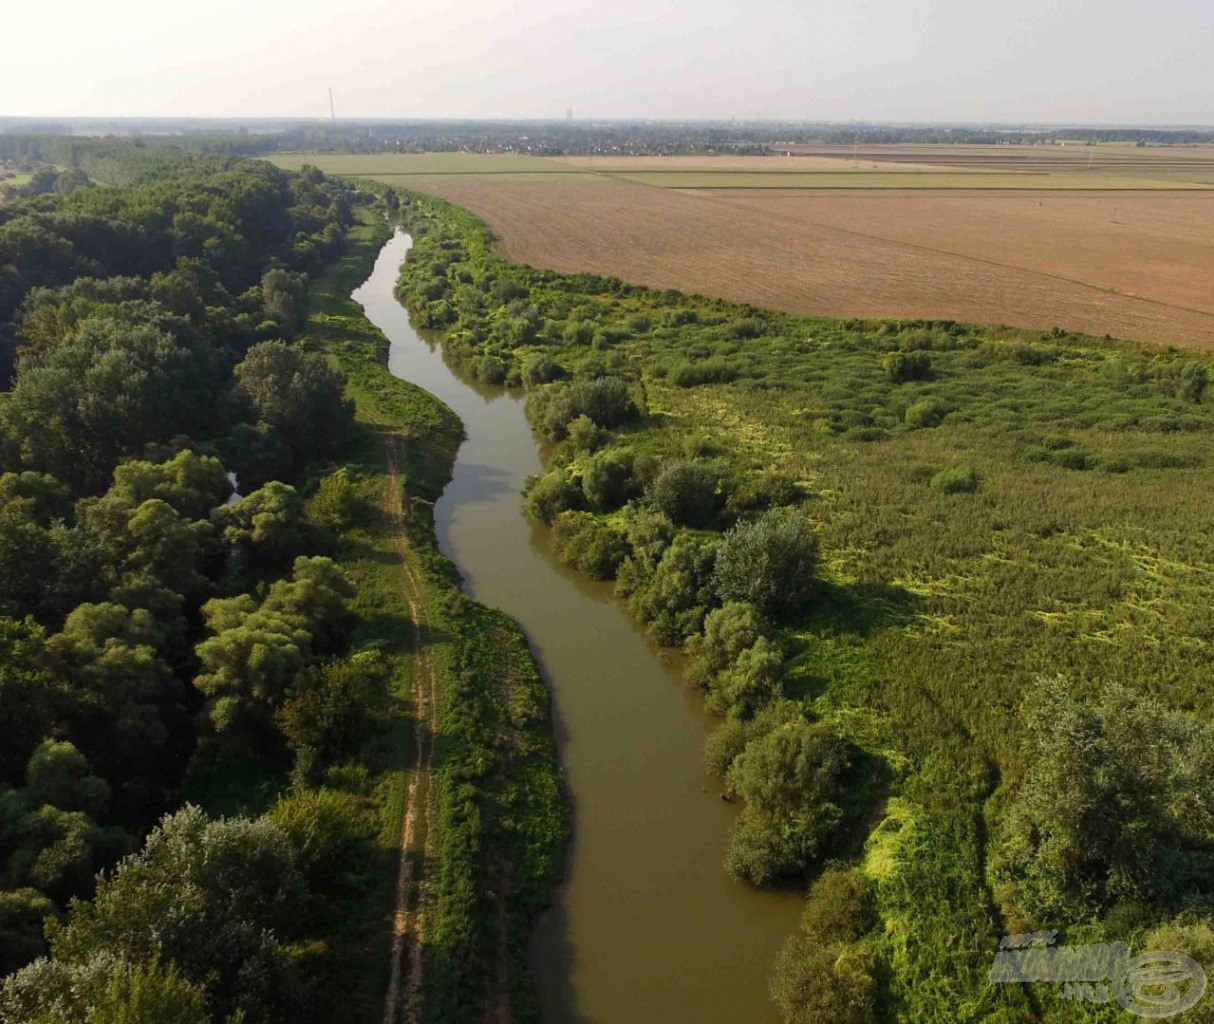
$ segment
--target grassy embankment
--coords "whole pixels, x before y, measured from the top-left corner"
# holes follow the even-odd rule
[[[353,650],[375,650],[390,672],[393,713],[352,765],[326,783],[364,792],[376,818],[375,862],[360,901],[340,927],[338,956],[358,974],[355,1002],[342,1008],[341,1020],[379,1021],[388,984],[392,924],[404,803],[416,746],[411,695],[417,664],[409,598],[420,598],[427,627],[419,634],[436,677],[437,703],[434,773],[420,881],[423,919],[422,1020],[450,1022],[483,1019],[487,1006],[508,999],[515,1020],[533,1019],[534,999],[524,957],[528,920],[544,905],[561,869],[566,828],[562,795],[548,721],[548,696],[522,634],[506,616],[462,598],[456,568],[438,552],[430,510],[448,480],[463,429],[453,413],[428,393],[388,374],[386,340],[349,296],[368,275],[387,233],[377,210],[363,208],[344,256],[311,286],[311,310],[303,342],[325,353],[347,378],[349,395],[356,402],[356,423],[342,458],[369,507],[380,508],[390,483],[387,451],[395,451],[403,488],[403,538],[382,510],[340,533],[336,558],[357,591],[352,605],[358,621],[349,644]],[[222,765],[196,781],[194,797],[215,813],[257,813],[289,786],[285,774],[248,776],[240,763]]]
[[[777,989],[798,1020],[854,1020],[1108,1020],[1108,1009],[1065,1002],[1049,986],[992,986],[986,979],[1000,934],[1029,926],[1071,926],[1064,939],[1142,942],[1184,902],[1106,903],[1077,917],[1030,922],[1018,901],[1008,813],[1035,758],[1021,709],[1044,677],[1062,674],[1082,696],[1115,682],[1206,722],[1214,711],[1207,670],[1214,637],[1214,537],[1208,529],[1208,495],[1214,488],[1214,406],[1204,394],[1211,364],[1205,355],[1072,335],[928,322],[837,321],[788,315],[586,275],[565,275],[509,264],[480,220],[456,207],[419,195],[408,200],[408,223],[417,241],[399,290],[421,325],[446,329],[446,352],[482,380],[532,386],[529,411],[538,431],[557,443],[531,505],[553,523],[563,558],[600,578],[615,577],[632,610],[668,643],[681,643],[718,603],[710,561],[727,529],[769,506],[790,505],[812,522],[821,543],[816,597],[774,631],[783,662],[769,707],[810,722],[806,751],[826,729],[844,743],[867,781],[833,795],[854,827],[819,847],[791,877],[812,880],[832,859],[849,865],[852,897],[815,889],[806,918],[807,943],[791,946],[779,965]],[[768,833],[735,836],[732,863],[764,856],[822,811],[798,802],[795,759],[788,778],[754,786]],[[748,781],[741,752],[761,741],[771,757],[773,718],[738,704],[711,745],[711,762],[731,780]],[[711,697],[721,703],[756,677],[755,660],[716,676]],[[594,379],[623,381],[640,411],[629,412]],[[654,505],[671,510],[678,544],[648,517]],[[832,922],[826,962],[812,963],[825,922]],[[688,463],[677,485],[658,486],[668,466]],[[686,496],[706,479],[712,494]]]

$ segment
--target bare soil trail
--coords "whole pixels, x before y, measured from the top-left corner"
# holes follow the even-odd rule
[[[435,672],[427,651],[430,629],[421,580],[415,568],[404,524],[404,496],[400,471],[399,438],[390,438],[384,445],[389,470],[384,496],[384,511],[388,526],[395,537],[403,573],[403,587],[413,623],[414,664],[411,699],[414,716],[414,739],[404,796],[404,808],[394,912],[389,984],[385,1003],[384,1024],[394,1024],[398,1019],[413,1024],[420,1020],[423,973],[422,945],[426,920],[424,891],[431,855],[431,813],[437,706]]]

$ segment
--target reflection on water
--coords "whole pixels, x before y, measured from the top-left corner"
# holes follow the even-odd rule
[[[764,894],[730,882],[720,863],[735,810],[719,798],[702,769],[702,745],[711,720],[679,680],[675,659],[651,645],[613,596],[609,584],[592,584],[552,559],[544,529],[522,515],[520,493],[527,477],[541,469],[538,447],[526,423],[520,394],[462,381],[444,363],[440,351],[419,337],[392,293],[399,268],[411,242],[400,232],[384,247],[371,278],[353,295],[391,342],[389,369],[441,398],[462,419],[467,433],[451,481],[435,509],[440,548],[459,566],[469,596],[507,611],[526,632],[553,694],[556,736],[573,803],[573,838],[564,886],[535,928],[530,951],[545,1020],[557,1024],[749,1024],[773,1020],[766,983],[777,949],[796,923],[800,900],[793,894]]]

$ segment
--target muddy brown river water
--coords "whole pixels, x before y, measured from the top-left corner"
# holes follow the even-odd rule
[[[372,275],[353,295],[390,341],[389,370],[440,398],[462,419],[467,434],[450,482],[435,510],[440,547],[459,566],[468,596],[506,611],[525,630],[553,696],[555,729],[573,807],[573,834],[564,883],[534,929],[529,949],[544,1019],[549,1024],[763,1024],[776,1020],[767,992],[768,974],[781,942],[795,927],[801,904],[795,893],[762,893],[730,881],[721,864],[735,809],[722,801],[702,766],[702,747],[712,720],[682,683],[675,660],[649,642],[605,584],[595,584],[560,566],[549,552],[546,529],[525,519],[520,496],[526,478],[541,469],[539,447],[526,422],[521,392],[467,383],[446,366],[439,348],[416,332],[393,290],[412,239],[399,231],[380,253]]]

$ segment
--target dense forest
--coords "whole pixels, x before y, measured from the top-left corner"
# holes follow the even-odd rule
[[[546,471],[528,486],[527,509],[549,525],[557,556],[597,580],[614,580],[617,593],[658,642],[686,648],[689,680],[722,720],[706,746],[706,766],[743,806],[724,855],[725,869],[745,884],[807,886],[804,920],[773,968],[772,995],[789,1024],[892,1021],[1113,1021],[1118,1008],[1067,1001],[1058,986],[994,985],[987,979],[1001,935],[1058,927],[1063,942],[1117,941],[1214,960],[1214,734],[1208,660],[1214,636],[1208,496],[1214,483],[1208,356],[1049,331],[1045,335],[953,323],[833,321],[793,316],[586,275],[565,275],[509,264],[473,215],[426,196],[401,203],[415,241],[398,290],[419,325],[442,331],[446,355],[478,381],[526,387],[530,422],[550,445]]]
[[[354,646],[353,587],[333,557],[339,533],[363,501],[348,476],[331,465],[354,420],[342,377],[323,357],[293,342],[306,319],[310,276],[339,255],[358,200],[351,185],[241,161],[210,158],[166,172],[144,168],[145,184],[39,195],[0,207],[0,319],[8,346],[0,405],[0,691],[4,741],[0,769],[0,946],[0,1015],[5,1021],[290,1021],[327,1019],[350,998],[352,957],[367,955],[341,939],[365,894],[376,813],[357,784],[358,752],[391,706],[383,665]],[[247,809],[268,793],[257,813],[223,817],[203,807]],[[344,764],[356,782],[335,786],[333,773]]]

